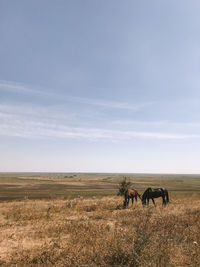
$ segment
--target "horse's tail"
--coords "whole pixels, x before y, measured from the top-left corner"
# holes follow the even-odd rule
[[[169,195],[167,190],[165,190],[166,198],[166,202],[169,203]]]

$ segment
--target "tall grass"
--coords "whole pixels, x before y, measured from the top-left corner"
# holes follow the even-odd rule
[[[137,206],[131,207],[127,209],[118,209],[124,200],[120,197],[82,198],[61,200],[57,199],[51,200],[26,200],[18,202],[1,203],[0,208],[0,225],[1,229],[0,242],[0,265],[5,266],[126,266],[199,266],[200,262],[200,196],[196,195],[186,198],[182,195],[175,196],[171,198],[171,203],[163,209],[161,201],[157,200],[157,207],[150,206],[145,208],[138,202]]]

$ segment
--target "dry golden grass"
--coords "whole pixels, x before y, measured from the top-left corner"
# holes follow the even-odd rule
[[[1,229],[0,240],[0,265],[5,266],[200,266],[200,195],[194,194],[186,198],[183,194],[174,194],[169,205],[163,208],[160,199],[156,200],[157,206],[155,209],[151,202],[150,207],[142,207],[140,202],[135,206],[124,209],[118,209],[124,200],[120,197],[101,197],[87,198],[43,200],[30,200],[7,202],[0,203],[0,225]]]

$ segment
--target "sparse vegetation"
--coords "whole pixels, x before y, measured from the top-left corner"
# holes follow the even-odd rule
[[[200,194],[196,192],[170,192],[170,204],[163,208],[161,199],[156,200],[156,208],[152,205],[144,208],[139,200],[136,206],[125,209],[116,208],[123,203],[123,198],[116,195],[116,190],[114,196],[89,196],[91,195],[73,197],[69,195],[64,197],[60,196],[56,198],[42,199],[29,199],[0,202],[0,225],[1,229],[0,242],[0,266],[7,266],[128,266],[194,266],[199,266],[200,260]]]
[[[185,198],[179,195],[174,195],[170,205],[163,208],[160,201],[156,207],[143,208],[139,202],[136,208],[131,208],[123,210],[117,210],[116,208],[121,202],[121,198],[117,197],[89,198],[82,198],[61,200],[57,199],[51,200],[26,200],[18,202],[2,203],[0,207],[0,224],[1,228],[0,245],[1,264],[4,266],[12,266],[16,265],[21,266],[29,265],[60,266],[187,266],[198,266],[200,262],[200,198],[196,195]]]
[[[122,181],[119,183],[118,194],[119,196],[123,196],[126,191],[126,190],[130,188],[132,183],[129,181],[128,181],[127,177],[123,177]]]

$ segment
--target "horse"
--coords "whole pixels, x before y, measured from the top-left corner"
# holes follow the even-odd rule
[[[148,206],[149,204],[149,199],[151,199],[154,205],[155,207],[156,205],[154,199],[155,198],[163,197],[162,198],[164,207],[169,201],[169,196],[168,191],[164,188],[157,188],[155,189],[151,188],[147,188],[144,193],[143,192],[142,198],[141,200],[143,205],[146,205],[146,199],[147,201]]]
[[[127,207],[129,205],[130,197],[132,201],[132,205],[133,207],[134,198],[137,203],[137,198],[138,196],[141,200],[141,196],[140,195],[135,189],[131,188],[132,189],[127,189],[124,194],[124,207]]]

